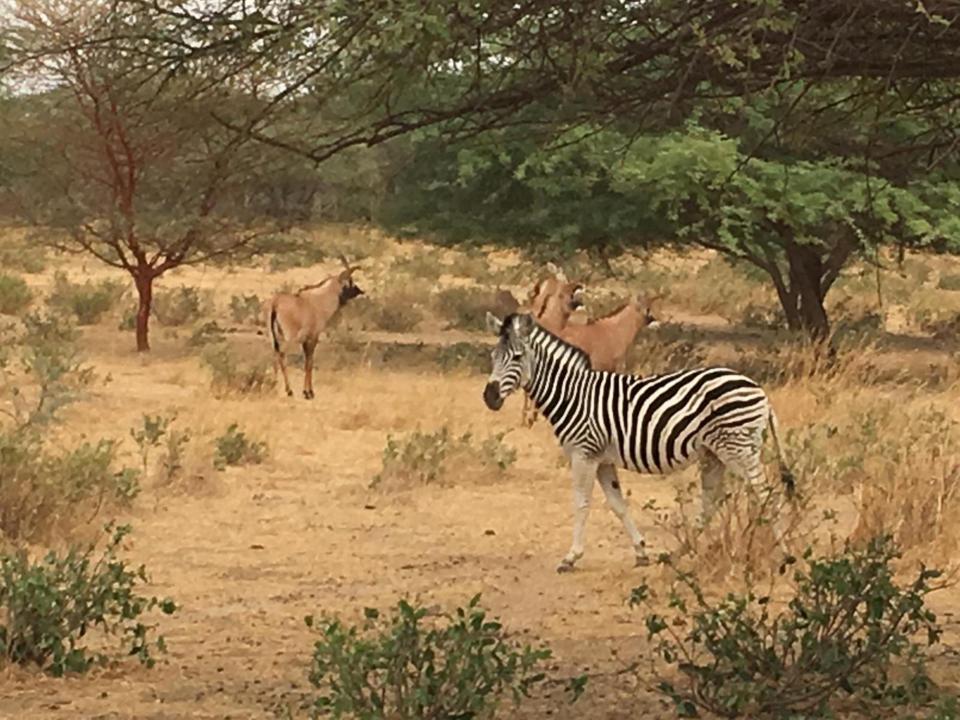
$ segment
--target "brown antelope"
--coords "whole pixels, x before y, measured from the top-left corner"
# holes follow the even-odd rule
[[[535,319],[540,320],[547,308],[547,303],[550,298],[556,296],[562,296],[567,297],[570,313],[582,306],[582,296],[583,286],[579,283],[569,281],[564,272],[552,263],[547,263],[547,269],[551,274],[547,277],[542,279],[535,284],[528,296],[527,302],[531,313]]]
[[[552,263],[546,263],[550,275],[538,281],[533,287],[527,298],[527,305],[532,316],[546,328],[551,320],[546,313],[562,313],[562,323],[558,320],[557,331],[565,324],[571,313],[581,307],[583,287],[580,283],[569,281],[564,271]],[[527,427],[532,427],[538,417],[537,412],[525,395],[524,398],[521,421]]]
[[[599,318],[594,319],[585,324],[568,323],[571,312],[572,296],[569,290],[562,290],[547,298],[542,316],[537,320],[541,325],[567,342],[585,351],[589,357],[592,369],[612,372],[625,370],[627,353],[641,330],[646,327],[655,327],[659,324],[650,309],[654,299],[640,294],[619,308]]]
[[[350,266],[342,255],[344,270],[328,277],[319,283],[302,287],[295,293],[281,293],[274,296],[269,303],[269,329],[273,344],[276,368],[281,371],[287,396],[293,396],[284,361],[283,344],[295,342],[301,346],[304,353],[305,373],[303,391],[304,398],[313,399],[312,373],[314,352],[320,335],[340,308],[352,299],[365,293],[353,282],[352,273],[359,268]]]

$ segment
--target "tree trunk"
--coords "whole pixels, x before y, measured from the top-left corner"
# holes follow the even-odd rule
[[[829,338],[830,326],[824,303],[825,296],[824,279],[826,268],[819,253],[811,247],[791,242],[786,246],[792,295],[796,298],[797,306],[791,309],[801,329],[807,333],[813,340],[821,342]]]
[[[154,276],[149,269],[141,268],[133,275],[138,295],[138,309],[136,319],[136,339],[138,352],[144,352],[150,349],[148,336],[150,315],[152,302],[152,287]]]

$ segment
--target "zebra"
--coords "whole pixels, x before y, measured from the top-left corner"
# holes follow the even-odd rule
[[[556,569],[560,572],[571,571],[584,552],[584,533],[595,478],[599,481],[611,510],[621,522],[632,543],[637,565],[648,565],[645,540],[630,516],[618,481],[617,468],[656,474],[670,474],[700,459],[704,520],[714,514],[721,496],[724,468],[745,480],[753,491],[766,486],[761,457],[764,431],[769,425],[779,459],[781,479],[790,498],[795,484],[786,463],[778,436],[776,416],[765,393],[754,381],[728,368],[716,367],[688,370],[644,378],[592,369],[588,355],[537,324],[529,314],[510,314],[502,321],[487,312],[487,328],[500,338],[492,353],[493,369],[482,395],[489,410],[500,410],[506,397],[521,387],[548,420],[571,465],[574,496],[573,544]]]

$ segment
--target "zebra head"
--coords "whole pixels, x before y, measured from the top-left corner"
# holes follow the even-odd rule
[[[510,314],[502,321],[488,312],[486,318],[488,329],[500,338],[492,352],[493,368],[483,394],[484,400],[488,408],[496,411],[502,407],[504,399],[518,388],[527,384],[532,374],[532,354],[529,343],[529,337],[534,325],[532,317],[528,314]]]

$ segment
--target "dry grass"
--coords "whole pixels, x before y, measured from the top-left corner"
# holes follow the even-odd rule
[[[447,604],[483,589],[485,601],[513,627],[527,628],[556,647],[561,670],[576,674],[585,666],[612,673],[646,652],[641,621],[623,608],[637,577],[621,527],[596,496],[582,571],[560,579],[552,569],[568,546],[571,519],[568,474],[549,428],[519,429],[519,397],[497,414],[485,409],[481,396],[490,342],[473,334],[441,331],[445,321],[430,298],[446,287],[474,285],[477,278],[450,274],[484,270],[476,257],[450,259],[449,250],[412,261],[411,244],[397,246],[374,234],[334,229],[316,232],[317,239],[363,259],[360,283],[370,297],[350,304],[318,351],[314,402],[285,397],[276,386],[251,395],[213,393],[198,350],[187,347],[188,331],[173,339],[157,324],[149,357],[135,354],[131,335],[104,324],[84,329],[84,346],[99,376],[112,379],[68,411],[55,439],[67,446],[86,437],[124,437],[145,413],[178,413],[175,426],[190,433],[181,468],[169,478],[162,473],[163,448],[150,461],[150,480],[127,514],[135,527],[132,552],[157,577],[158,591],[183,599],[185,609],[172,620],[170,664],[150,674],[86,679],[70,686],[71,712],[81,716],[155,713],[159,697],[169,715],[269,717],[274,707],[295,704],[308,648],[300,636],[297,618],[323,607],[385,606],[404,593]],[[632,366],[643,375],[715,361],[754,374],[768,388],[781,421],[803,499],[790,537],[799,546],[890,530],[911,554],[936,564],[955,553],[960,537],[958,372],[950,351],[923,337],[844,339],[832,361],[777,334],[740,325],[752,307],[771,301],[762,284],[708,258],[663,256],[615,263],[616,279],[596,273],[589,290],[614,299],[647,287],[667,291],[662,330],[640,335]],[[653,551],[670,551],[720,589],[743,582],[742,569],[751,557],[775,558],[771,536],[752,527],[733,502],[705,531],[696,529],[697,477],[694,467],[673,479],[622,475],[636,518]],[[475,453],[449,463],[445,483],[404,483],[403,493],[371,493],[368,486],[383,469],[386,440],[441,429],[482,439],[506,431],[518,458],[505,474]],[[182,269],[164,280],[167,287],[193,286],[211,295],[207,319],[248,326],[226,337],[226,347],[245,360],[270,357],[267,338],[256,335],[252,318],[232,317],[231,297],[268,297],[283,284],[299,286],[337,270],[337,262],[267,274],[259,267]],[[649,716],[663,711],[642,678],[591,681],[586,698],[592,717]],[[269,460],[264,465],[213,470],[212,441],[232,422],[270,446]],[[50,691],[26,675],[9,683],[0,715],[41,717]],[[957,269],[940,257],[928,269],[910,265],[919,304],[935,302],[937,281]],[[383,333],[381,312],[388,306],[419,307],[416,334]],[[509,283],[508,260],[490,255],[487,283],[471,293]],[[53,257],[46,272],[28,277],[31,288],[43,294],[66,259]],[[865,280],[841,288],[869,310],[871,285]],[[555,697],[549,704],[557,717],[579,717],[584,706],[566,707]],[[938,609],[960,610],[960,591],[943,592]],[[137,464],[135,449],[126,441],[118,461]],[[302,383],[301,366],[291,357],[291,383]],[[516,717],[543,717],[546,705],[534,706]],[[114,275],[91,265],[88,276],[97,281]],[[960,641],[952,625],[946,642]]]

